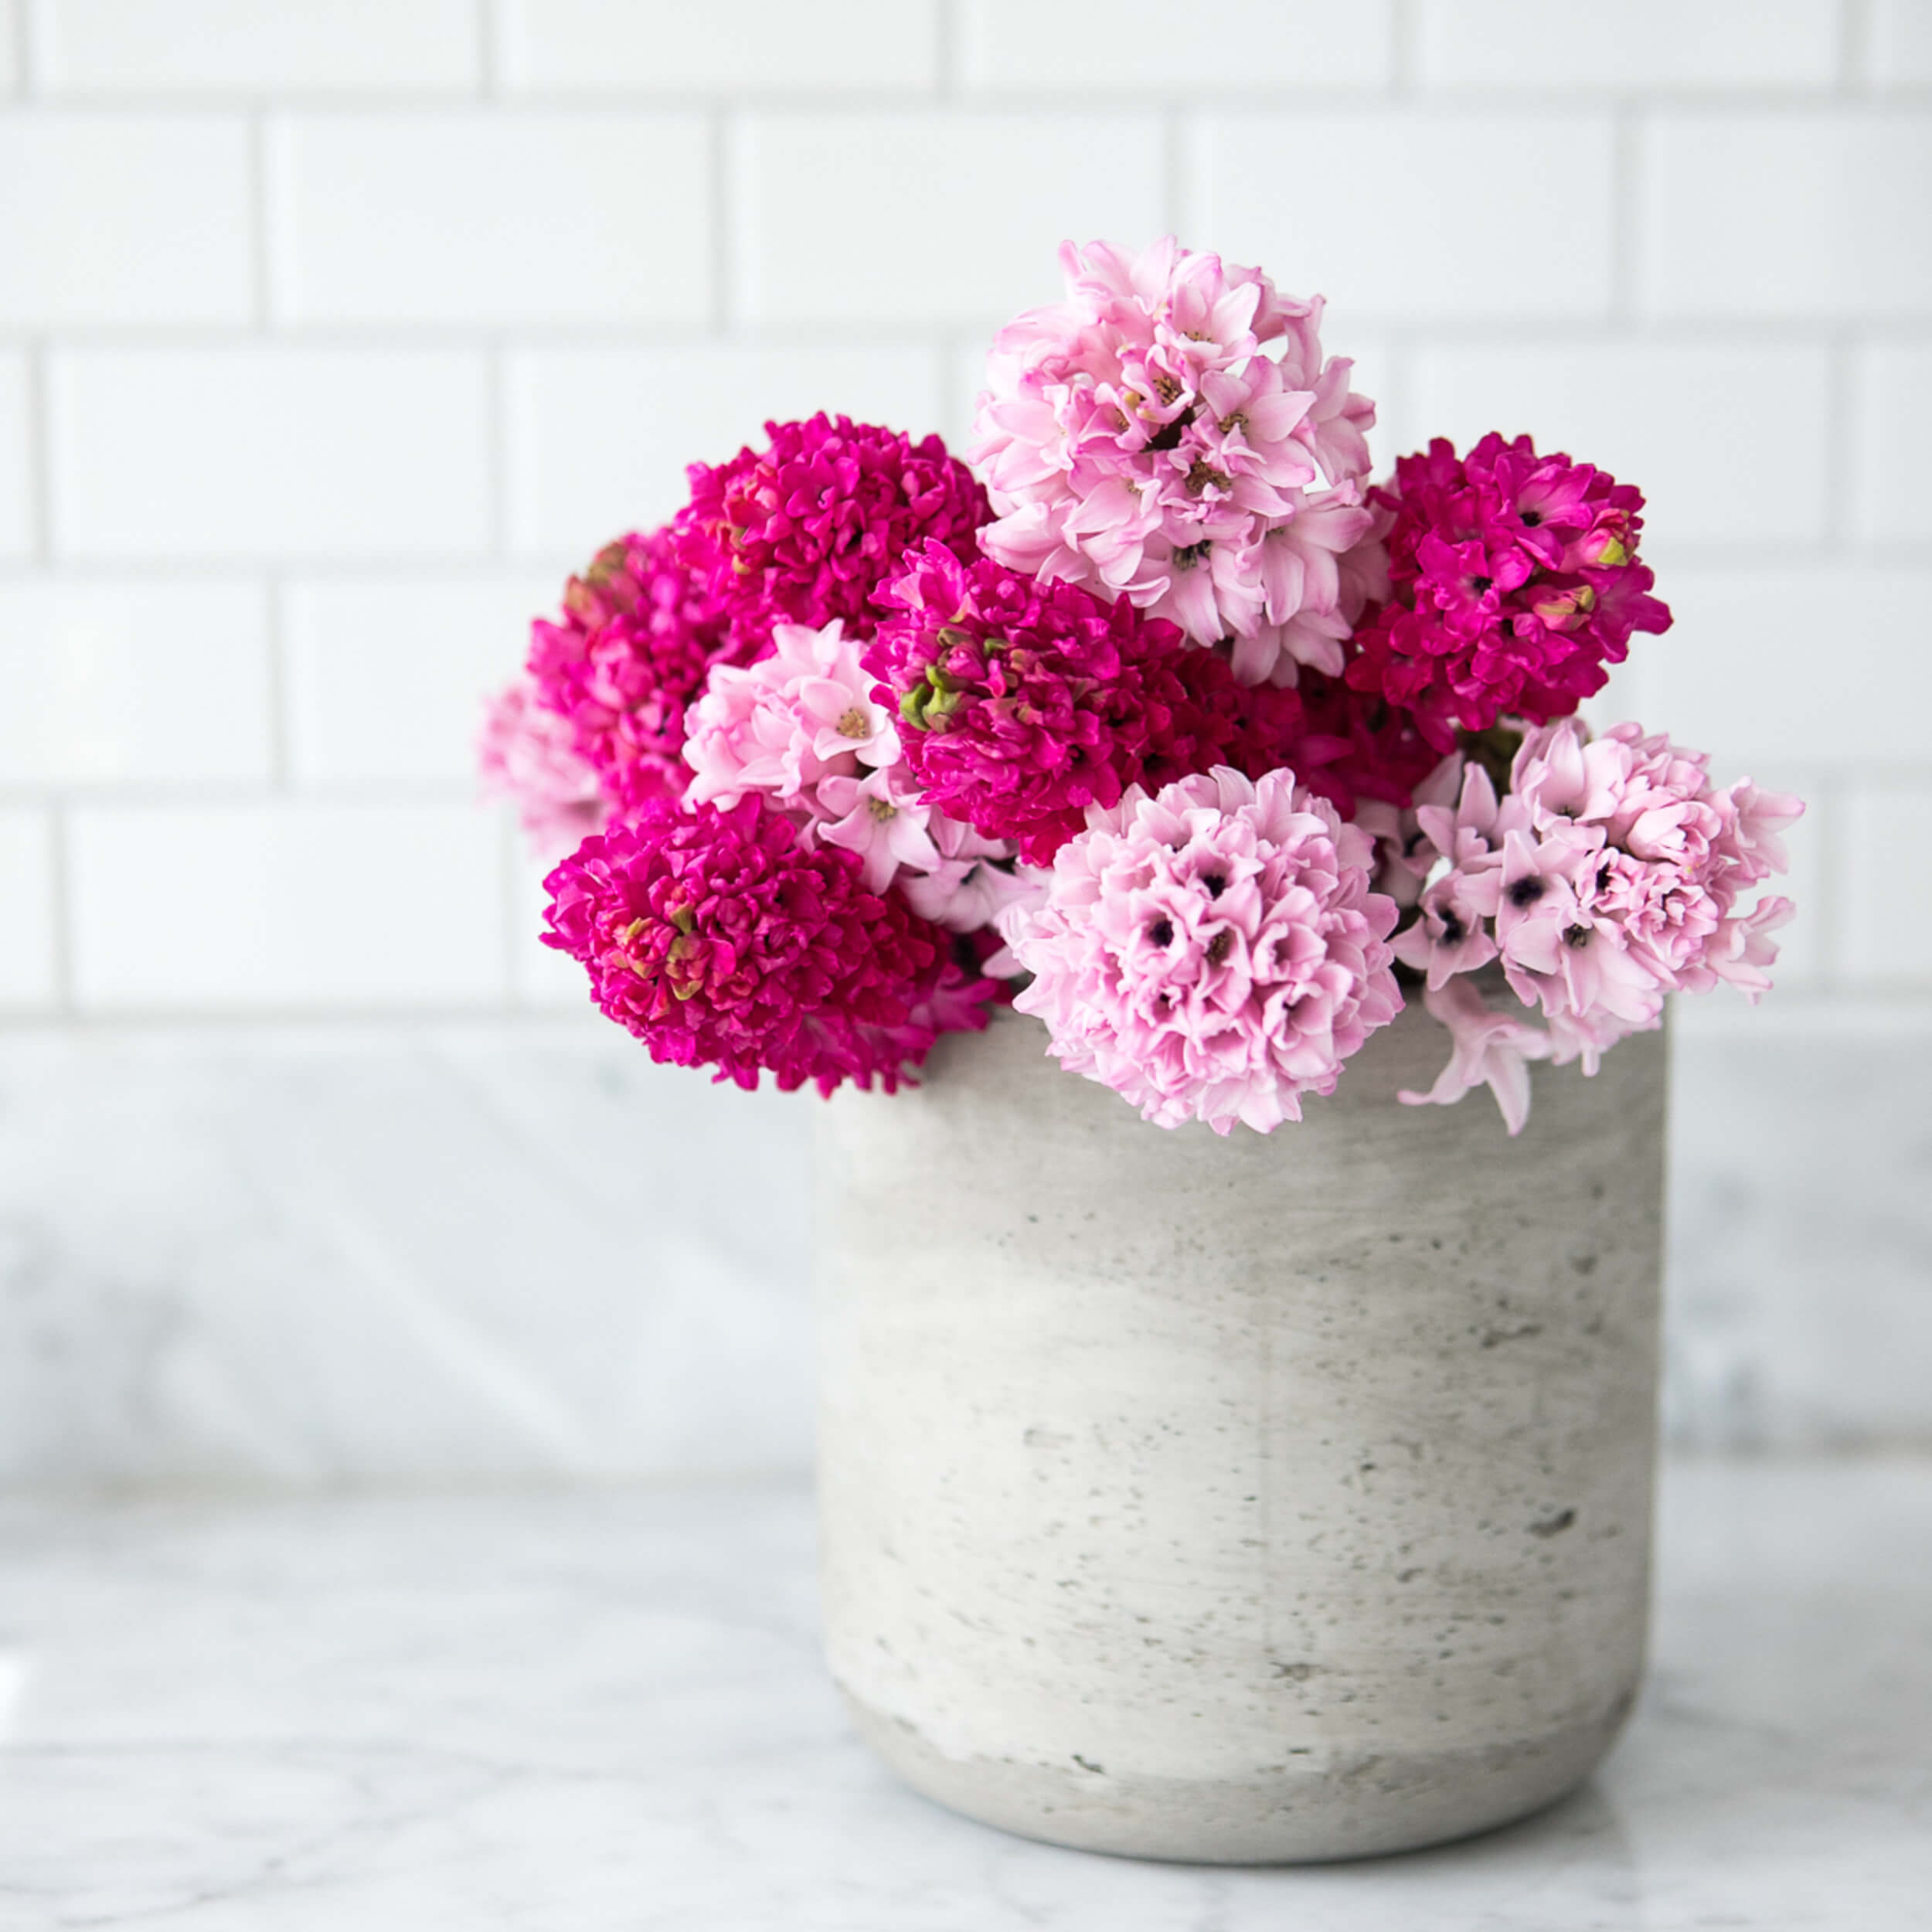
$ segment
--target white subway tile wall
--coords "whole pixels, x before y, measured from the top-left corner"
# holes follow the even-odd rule
[[[480,694],[518,663],[527,619],[607,536],[668,513],[690,459],[723,457],[767,419],[825,407],[957,437],[969,418],[984,336],[1008,312],[1054,296],[1063,236],[1141,243],[1171,229],[1330,299],[1326,338],[1383,405],[1378,464],[1437,434],[1527,429],[1645,488],[1650,550],[1678,628],[1649,641],[1604,701],[1710,750],[1718,770],[1804,791],[1778,1037],[1932,1025],[1932,866],[1916,817],[1931,801],[1932,5],[1918,0],[1634,0],[1610,11],[1547,0],[1201,0],[1182,17],[1153,0],[0,0],[0,1006],[15,1032],[138,1020],[172,1039],[232,1015],[489,1015],[583,1003],[573,969],[536,945],[538,869],[502,815],[477,805],[469,754]]]
[[[1074,0],[753,0],[730,9],[600,0],[39,0],[1,10],[0,380],[0,801],[51,816],[33,930],[83,917],[78,794],[128,815],[247,796],[256,842],[347,804],[463,806],[476,691],[515,665],[526,614],[608,534],[667,514],[691,458],[723,457],[767,418],[821,406],[960,434],[988,325],[1055,290],[1054,245],[1065,235],[1142,242],[1170,227],[1332,298],[1328,335],[1383,403],[1382,461],[1429,436],[1528,428],[1646,487],[1651,552],[1680,620],[1619,688],[1718,760],[1817,780],[1809,850],[1846,846],[1874,758],[1887,782],[1920,776],[1932,519],[1932,9],[1910,0],[1767,0],[1741,27],[1726,0],[1638,0],[1616,13],[1515,0],[1206,3],[1177,39],[1165,10],[1134,0],[1095,22]],[[1794,943],[1786,980],[1845,1002],[1867,985],[1932,987],[1910,951],[1852,944],[1842,920]],[[34,998],[84,1015],[112,978],[70,930]],[[477,919],[523,928],[515,866],[476,870]],[[321,972],[250,996],[328,1004]]]

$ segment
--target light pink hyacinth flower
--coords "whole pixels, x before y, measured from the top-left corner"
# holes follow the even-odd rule
[[[1769,936],[1791,916],[1787,900],[1743,900],[1786,863],[1780,833],[1803,811],[1802,801],[1742,782],[1724,791],[1709,781],[1707,757],[1623,723],[1593,741],[1580,720],[1566,717],[1529,734],[1514,758],[1509,792],[1499,800],[1481,766],[1467,767],[1453,807],[1437,791],[1414,815],[1437,864],[1422,896],[1420,916],[1392,941],[1396,957],[1427,976],[1428,1009],[1451,1029],[1456,1043],[1451,1064],[1428,1094],[1403,1094],[1410,1103],[1451,1103],[1480,1080],[1492,1086],[1515,1133],[1529,1092],[1519,1062],[1543,1057],[1597,1071],[1603,1053],[1626,1035],[1659,1025],[1666,995],[1733,984],[1753,1000],[1768,989],[1777,948]],[[1543,1023],[1493,1014],[1462,976],[1495,961],[1522,1006]]]
[[[1014,1004],[1047,1022],[1050,1051],[1066,1068],[1114,1089],[1164,1128],[1199,1119],[1224,1134],[1238,1121],[1264,1133],[1301,1115],[1302,1094],[1332,1093],[1346,1059],[1401,1007],[1385,940],[1398,914],[1393,900],[1369,889],[1375,842],[1282,769],[1253,781],[1224,767],[1172,784],[1152,797],[1135,785],[1113,810],[1090,808],[1087,829],[1060,849],[1042,904],[1008,913],[1001,928],[1018,963],[1036,976]]]
[[[478,743],[478,767],[486,790],[513,802],[531,845],[546,861],[562,858],[606,822],[610,808],[596,770],[576,750],[571,723],[540,703],[534,681],[525,675],[488,701]]]
[[[781,623],[774,627],[774,653],[747,666],[716,665],[688,718],[684,756],[693,772],[688,798],[728,806],[753,791],[797,822],[808,849],[821,842],[858,854],[868,889],[881,893],[896,883],[920,915],[954,931],[974,930],[1028,889],[998,862],[1012,859],[1013,848],[982,839],[926,803],[905,760],[892,714],[872,696],[877,681],[859,662],[862,645],[834,621],[818,629]]]
[[[1324,359],[1319,335],[1323,303],[1282,296],[1263,273],[1182,249],[1170,236],[1133,259],[1105,243],[1062,248],[1067,300],[1022,315],[996,336],[968,453],[997,514],[981,538],[989,556],[1047,580],[1066,579],[1174,621],[1198,643],[1233,639],[1235,668],[1244,682],[1292,683],[1299,662],[1335,674],[1375,573],[1366,549],[1376,519],[1364,502],[1372,403],[1349,389],[1349,362]]]

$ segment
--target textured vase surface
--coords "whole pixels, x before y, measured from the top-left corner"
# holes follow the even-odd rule
[[[1328,1859],[1409,1849],[1498,1825],[1546,1804],[1585,1778],[1612,1743],[1637,1692],[1645,1638],[1654,1449],[1666,1052],[1662,1033],[1633,1037],[1607,1056],[1599,1076],[1539,1066],[1529,1126],[1512,1141],[1481,1090],[1455,1108],[1400,1107],[1395,1091],[1430,1085],[1449,1039],[1413,1005],[1351,1061],[1336,1094],[1271,1135],[1155,1128],[1112,1093],[1058,1069],[1039,1022],[1005,1012],[985,1034],[943,1039],[917,1090],[892,1097],[845,1090],[819,1113],[817,1253],[821,1355],[821,1506],[828,1662],[863,1735],[919,1791],[974,1818],[1032,1837],[1117,1854],[1234,1863]]]

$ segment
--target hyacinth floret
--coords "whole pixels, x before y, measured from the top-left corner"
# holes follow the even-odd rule
[[[1349,389],[1349,362],[1322,357],[1320,301],[1283,297],[1262,272],[1180,248],[1171,236],[1134,258],[1104,243],[1062,248],[1066,301],[1023,314],[995,337],[969,453],[997,514],[981,538],[988,555],[1045,579],[1079,583],[1174,622],[1199,643],[1230,641],[1242,681],[1292,682],[1299,662],[1338,672],[1363,588],[1342,561],[1368,536],[1372,519],[1364,498],[1372,403]]]
[[[1447,439],[1434,439],[1426,453],[1400,458],[1393,484],[1371,493],[1381,517],[1372,543],[1386,550],[1387,594],[1362,617],[1346,674],[1349,684],[1408,709],[1430,743],[1444,753],[1455,748],[1458,730],[1479,733],[1511,716],[1540,723],[1569,714],[1607,682],[1605,665],[1623,661],[1633,632],[1662,632],[1671,624],[1669,609],[1650,594],[1655,578],[1637,556],[1643,498],[1638,489],[1561,453],[1539,457],[1526,435],[1509,441],[1492,432],[1461,459]]]
[[[658,1062],[716,1067],[716,1078],[753,1089],[765,1070],[787,1091],[811,1083],[827,1095],[845,1080],[892,1091],[944,1029],[983,1027],[993,986],[956,964],[950,938],[892,896],[868,891],[854,855],[831,847],[804,848],[793,825],[753,794],[727,808],[703,802],[682,809],[658,801],[589,840],[549,876],[546,943],[583,964],[598,1007],[643,1041]]]
[[[610,804],[622,812],[655,799],[678,798],[688,775],[681,758],[687,713],[713,666],[748,656],[753,641],[734,629],[705,571],[692,569],[677,532],[668,527],[648,534],[629,534],[607,546],[565,589],[561,621],[533,623],[527,668],[539,703],[566,723],[574,749],[596,773]]]
[[[807,420],[767,423],[767,443],[716,466],[692,464],[690,503],[679,520],[694,569],[714,570],[716,591],[739,625],[764,634],[781,621],[816,628],[838,620],[853,636],[869,636],[877,619],[875,593],[908,547],[930,539],[965,557],[976,552],[978,530],[992,514],[982,487],[935,434],[915,443],[906,434],[821,413]]]
[[[1013,1003],[1046,1022],[1050,1051],[1066,1068],[1114,1089],[1165,1128],[1199,1119],[1224,1134],[1239,1121],[1261,1132],[1301,1117],[1301,1095],[1332,1092],[1345,1060],[1401,1007],[1386,940],[1398,916],[1394,902],[1369,889],[1374,842],[1283,770],[1254,781],[1225,767],[1180,780],[1153,796],[1132,787],[1112,811],[1094,808],[1087,831],[1060,849],[1043,904],[1009,914],[1002,923],[1012,954],[1035,977]]]

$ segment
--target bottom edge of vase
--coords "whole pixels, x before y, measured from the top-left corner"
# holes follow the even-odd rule
[[[1328,1767],[1236,1779],[1201,1779],[1117,1771],[1078,1760],[1066,1767],[1011,1757],[954,1757],[942,1753],[910,1722],[877,1710],[843,1691],[855,1727],[874,1752],[917,1792],[957,1813],[1021,1837],[1083,1851],[1161,1862],[1233,1865],[1312,1864],[1373,1857],[1424,1849],[1502,1828],[1547,1808],[1577,1788],[1603,1760],[1620,1732],[1631,1699],[1623,1697],[1601,1716],[1528,1736],[1424,1751],[1373,1750],[1335,1760]]]

